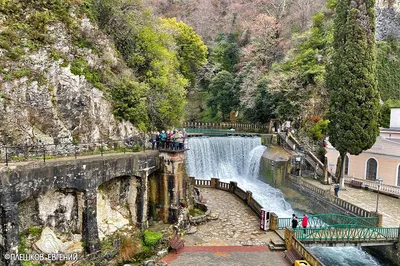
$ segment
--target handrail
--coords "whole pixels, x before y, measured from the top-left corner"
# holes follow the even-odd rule
[[[308,217],[308,228],[318,228],[352,226],[358,226],[363,227],[367,226],[374,227],[378,222],[378,217],[356,217],[339,214],[331,213],[329,214],[322,214],[312,215]],[[278,229],[283,229],[291,225],[291,218],[278,218]],[[298,218],[298,223],[301,224],[303,218]]]
[[[373,180],[362,179],[351,177],[345,176],[344,178],[344,182],[348,184],[353,180],[359,181],[363,183],[362,187],[368,187],[368,189],[377,191],[378,189],[378,184]],[[391,195],[400,197],[400,187],[396,186],[393,186],[385,184],[380,184],[379,186],[379,190],[381,193],[385,193],[386,192]]]
[[[43,160],[71,156],[101,154],[113,152],[137,152],[145,149],[145,140],[142,138],[132,138],[134,137],[120,140],[100,140],[96,142],[74,142],[62,140],[59,140],[55,143],[43,143],[39,142],[34,144],[18,145],[6,145],[0,146],[0,162],[5,162],[7,166],[9,162],[15,162],[31,160]]]
[[[224,128],[229,127],[233,128],[252,129],[268,129],[270,125],[264,124],[244,123],[236,123],[222,122],[218,123],[206,122],[184,122],[183,125],[184,127],[209,128]]]
[[[308,228],[298,228],[294,229],[295,233],[296,239],[303,242],[310,241],[318,241],[341,242],[351,241],[356,242],[365,242],[381,240],[395,242],[399,240],[399,228],[366,227],[356,227],[349,225],[350,226],[334,227]]]
[[[224,182],[220,182],[219,179],[213,178],[210,179],[212,180],[200,179],[195,179],[195,186],[200,187],[214,188],[230,192],[232,193],[242,200],[245,201],[248,206],[259,216],[263,207],[261,204],[254,199],[250,191],[246,191],[242,189],[236,185],[236,182],[229,182],[231,183]]]

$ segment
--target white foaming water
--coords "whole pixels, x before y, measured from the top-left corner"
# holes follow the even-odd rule
[[[376,260],[373,256],[365,252],[361,248],[351,247],[310,247],[307,249],[322,261],[325,265],[355,266],[362,266],[366,265],[371,266],[378,266],[385,265],[387,264],[382,264]]]
[[[189,138],[189,149],[186,153],[186,164],[189,176],[193,176],[197,179],[209,179],[212,177],[218,178],[223,182],[236,181],[240,188],[251,191],[255,199],[266,209],[274,212],[280,217],[291,217],[293,211],[289,203],[284,200],[283,193],[278,189],[274,188],[258,179],[261,157],[267,148],[261,145],[261,139],[258,137],[251,138],[247,137],[219,137],[203,138]]]
[[[280,218],[287,217],[291,217],[293,211],[289,203],[284,200],[283,193],[258,179],[261,157],[267,148],[261,145],[261,138],[235,137],[218,137],[206,138],[189,138],[189,149],[186,153],[186,165],[189,176],[193,176],[197,179],[210,179],[211,177],[220,178],[222,182],[236,181],[240,188],[251,191],[255,199],[265,208],[276,213]],[[326,265],[354,266],[369,265],[376,266],[385,265],[379,263],[376,259],[369,254],[358,248],[352,247],[312,247],[308,249],[314,254]]]

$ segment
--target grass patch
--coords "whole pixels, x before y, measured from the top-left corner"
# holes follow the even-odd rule
[[[194,209],[190,209],[189,212],[191,216],[200,216],[204,215],[204,211],[201,210],[196,208],[192,208]]]
[[[158,232],[148,231],[150,230],[145,230],[143,233],[143,237],[145,245],[150,247],[154,247],[159,241],[162,237],[163,236],[162,233]]]
[[[42,228],[38,226],[33,226],[31,225],[28,230],[29,231],[29,235],[32,237],[36,237],[40,235],[42,231]]]
[[[11,160],[14,161],[25,161],[26,159],[24,157],[16,156],[11,156]]]
[[[27,76],[31,74],[31,70],[28,68],[21,68],[13,70],[13,76],[16,78],[21,78],[25,76]]]

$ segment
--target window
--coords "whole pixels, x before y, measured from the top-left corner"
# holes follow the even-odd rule
[[[377,178],[377,161],[375,159],[371,158],[369,160],[368,158],[366,169],[366,179],[369,180],[376,180]]]
[[[349,167],[349,158],[346,154],[345,160],[345,164],[344,175],[347,175],[348,177]]]

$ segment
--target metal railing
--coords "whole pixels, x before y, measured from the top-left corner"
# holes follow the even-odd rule
[[[332,214],[320,214],[312,215],[308,217],[308,224],[307,228],[314,228],[339,227],[348,226],[353,225],[351,226],[368,227],[375,227],[378,222],[378,217],[357,217],[331,213]],[[278,229],[283,229],[291,226],[291,218],[278,218]],[[298,218],[299,225],[304,218]]]
[[[378,184],[376,181],[372,180],[362,179],[351,177],[345,176],[343,181],[347,184],[351,184],[353,180],[361,182],[362,184],[361,186],[370,190],[378,191]],[[396,186],[392,186],[383,184],[379,184],[379,189],[380,193],[382,193],[400,197],[400,187]]]
[[[103,140],[96,142],[62,142],[55,144],[45,144],[40,142],[29,145],[8,145],[0,146],[0,162],[5,163],[7,167],[9,163],[14,162],[41,160],[45,161],[51,159],[73,156],[76,158],[79,156],[93,155],[97,154],[101,155],[108,153],[116,153],[137,152],[145,149],[145,141],[141,139],[128,138],[123,140]]]
[[[322,242],[324,241],[329,242],[357,242],[361,243],[370,242],[384,242],[389,244],[395,242],[399,241],[399,228],[366,227],[359,227],[352,225],[345,225],[341,227],[337,226],[335,227],[313,228],[297,228],[294,230],[296,239],[300,240],[304,245],[307,241]]]
[[[297,189],[301,190],[305,190],[315,194],[317,194],[325,198],[330,202],[343,209],[347,212],[353,214],[357,216],[366,217],[376,217],[376,213],[371,212],[358,206],[344,200],[340,198],[332,196],[329,189],[323,189],[312,184],[307,182],[301,178],[297,178],[291,175],[287,175],[287,179],[291,185]]]
[[[252,129],[268,129],[270,125],[262,124],[242,123],[235,123],[223,122],[219,123],[203,122],[185,122],[182,126],[189,128],[217,128],[215,129],[224,128],[231,128]]]

